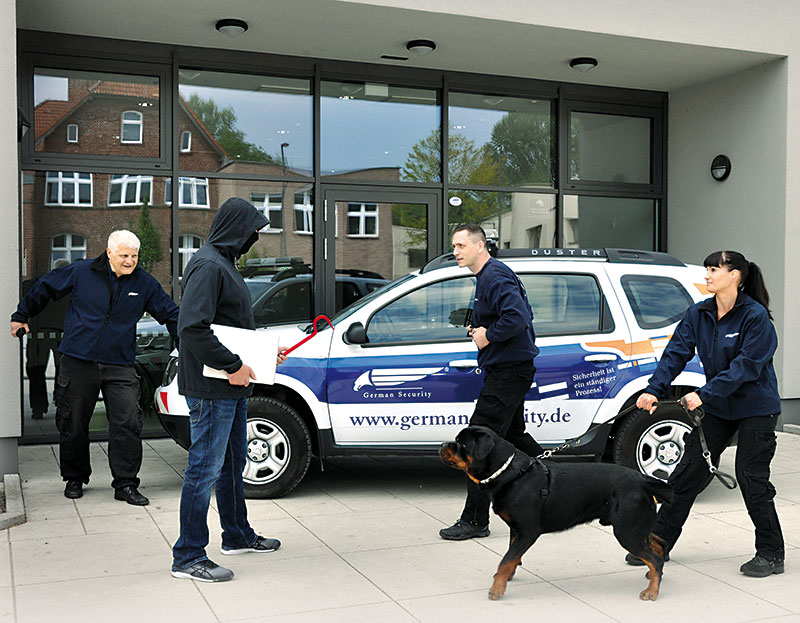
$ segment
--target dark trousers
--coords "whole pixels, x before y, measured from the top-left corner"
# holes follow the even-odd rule
[[[498,364],[484,368],[485,381],[469,424],[488,427],[500,436],[512,443],[515,447],[533,457],[540,455],[544,449],[525,431],[524,408],[524,399],[532,384],[535,370],[532,360],[509,364]],[[490,498],[470,480],[467,486],[467,499],[460,519],[482,526],[489,525]]]
[[[137,476],[142,460],[141,432],[142,428],[142,414],[139,403],[140,383],[133,366],[106,365],[80,360],[63,354],[56,389],[56,424],[60,433],[60,459],[61,475],[64,481],[75,480],[88,484],[91,473],[89,450],[89,425],[99,393],[102,389],[107,414],[109,434],[108,447],[109,464],[113,478],[112,487],[117,488],[129,485],[138,486],[140,481]]]
[[[727,420],[707,414],[701,421],[712,460],[717,461],[738,430],[735,464],[736,477],[749,515],[755,527],[755,548],[757,553],[767,558],[784,555],[784,543],[780,525],[773,500],[776,492],[770,481],[770,464],[776,449],[776,438],[774,431],[777,416],[764,416],[747,418],[739,420]],[[708,466],[702,455],[698,430],[694,429],[689,436],[685,448],[685,454],[669,478],[674,494],[673,502],[662,504],[653,532],[665,540],[668,550],[672,548],[678,539],[691,508],[708,473]]]
[[[60,354],[57,349],[60,341],[53,339],[40,339],[28,337],[26,348],[26,372],[29,382],[29,396],[31,411],[37,415],[47,413],[49,405],[46,378],[46,371],[50,355],[52,354],[56,368],[56,378],[58,374],[60,363]]]

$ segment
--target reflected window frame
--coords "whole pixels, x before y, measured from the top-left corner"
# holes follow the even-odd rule
[[[203,237],[198,235],[197,234],[180,234],[178,250],[179,257],[178,268],[178,277],[181,278],[189,261],[194,254],[201,248],[205,241]]]
[[[270,222],[268,226],[260,230],[260,233],[273,234],[280,234],[284,232],[283,223],[283,193],[271,193],[267,191],[252,191],[250,194],[250,201]],[[278,220],[279,226],[275,225]]]
[[[87,253],[87,243],[84,235],[72,232],[57,234],[51,238],[50,251],[50,267],[52,270],[55,266],[55,262],[59,259],[66,259],[71,263],[82,259],[86,259]],[[64,236],[64,245],[56,246],[56,239]],[[82,238],[83,244],[73,244],[75,236]],[[59,257],[55,257],[58,252]]]
[[[152,205],[153,191],[153,175],[144,175],[112,174],[109,178],[109,190],[108,207],[140,206],[144,204],[146,200],[149,205]],[[119,199],[112,202],[112,194],[118,188],[119,192]],[[128,196],[130,187],[134,188],[133,192],[134,196],[132,201],[128,201]]]
[[[205,177],[199,177],[179,176],[179,200],[178,207],[189,209],[210,209],[209,186],[209,178]],[[167,176],[165,186],[165,205],[172,206],[172,178]],[[202,203],[197,200],[199,188],[204,188],[205,197],[205,201]],[[188,192],[189,201],[184,200]]]
[[[181,132],[180,147],[180,153],[191,153],[192,149],[192,132],[189,130],[185,130]]]
[[[122,112],[120,126],[120,144],[143,144],[143,133],[144,127],[143,114],[135,110],[127,110]],[[125,134],[130,134],[131,130],[137,135],[133,138],[127,138]]]
[[[314,206],[311,199],[312,193],[311,189],[303,191],[295,191],[294,196],[293,208],[294,214],[294,226],[293,233],[301,235],[314,235]],[[297,195],[302,195],[303,203],[297,204]]]
[[[375,203],[353,202],[348,202],[347,217],[347,237],[352,238],[379,238],[379,204]],[[357,219],[357,232],[351,232],[351,219]],[[368,226],[369,222],[374,222],[374,233],[368,233]],[[354,210],[355,205],[358,209]],[[375,209],[368,209],[370,207]]]
[[[45,178],[45,189],[44,206],[93,207],[93,176],[91,173],[56,171],[47,171]],[[89,192],[89,197],[88,201],[80,201],[81,189],[88,186]],[[64,201],[65,189],[72,186],[72,201]],[[51,198],[52,194],[51,187],[56,189],[57,197],[54,202]],[[66,177],[68,173],[72,177]]]
[[[77,144],[79,141],[79,128],[78,124],[71,123],[67,125],[66,132],[67,133],[66,137],[67,143],[73,144]]]

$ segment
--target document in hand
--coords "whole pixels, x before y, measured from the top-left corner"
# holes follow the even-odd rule
[[[213,324],[209,326],[217,338],[226,348],[240,357],[243,363],[251,367],[256,376],[255,383],[273,384],[276,368],[278,348],[278,338],[265,332]],[[209,377],[227,379],[229,375],[224,371],[203,366],[203,375]]]

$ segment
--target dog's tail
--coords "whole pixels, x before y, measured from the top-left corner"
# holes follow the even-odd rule
[[[658,501],[661,502],[670,502],[673,498],[673,491],[670,484],[661,480],[646,475],[645,489]]]

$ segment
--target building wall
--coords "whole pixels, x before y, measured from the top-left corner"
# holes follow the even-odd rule
[[[772,307],[781,344],[776,359],[783,398],[800,397],[800,387],[789,344],[800,344],[800,336],[787,301],[787,290],[796,288],[796,284],[787,284],[787,246],[784,235],[790,211],[786,199],[787,61],[781,60],[716,81],[702,84],[670,94],[669,112],[669,251],[686,261],[700,263],[709,252],[721,249],[739,250],[762,268],[772,299]],[[709,172],[710,163],[717,154],[726,154],[732,161],[731,176],[723,182],[714,181]]]
[[[9,200],[18,198],[19,186],[17,151],[17,112],[13,96],[11,101],[0,107],[0,184]],[[21,436],[20,401],[20,383],[12,381],[0,404],[0,474],[17,472],[17,437]],[[0,82],[4,87],[7,94],[16,93],[16,13],[14,0],[1,0],[0,5]],[[17,293],[19,286],[19,277],[16,268],[19,264],[19,230],[16,225],[18,210],[6,210],[6,226],[0,229],[0,265],[5,269],[0,272],[0,292]],[[18,379],[20,350],[19,343],[6,335],[0,343],[0,368],[7,378]],[[6,309],[7,317],[14,310]],[[6,296],[3,300],[7,301],[12,297]]]

